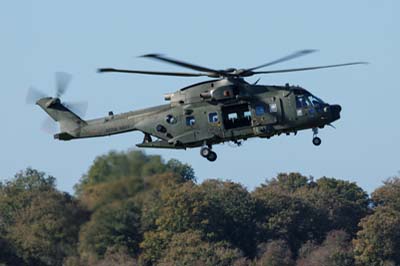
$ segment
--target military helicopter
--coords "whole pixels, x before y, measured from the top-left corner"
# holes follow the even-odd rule
[[[256,70],[315,52],[317,50],[301,50],[267,63],[255,67],[243,69],[230,68],[222,70],[213,69],[177,60],[158,54],[148,54],[141,57],[153,59],[197,71],[198,72],[171,72],[132,70],[109,68],[99,68],[99,72],[112,72],[185,77],[208,77],[213,79],[185,87],[175,92],[164,95],[164,99],[170,103],[140,110],[117,114],[109,112],[107,116],[91,120],[84,120],[66,104],[61,102],[60,97],[64,93],[70,78],[66,74],[57,76],[57,93],[55,97],[41,97],[35,101],[51,118],[59,123],[60,132],[54,135],[54,139],[65,140],[105,136],[140,130],[144,135],[142,143],[135,145],[142,148],[154,148],[183,149],[200,147],[200,155],[210,161],[216,161],[217,155],[212,149],[213,145],[226,142],[232,142],[238,145],[243,141],[253,137],[270,138],[276,135],[296,133],[300,130],[312,129],[313,133],[312,143],[317,146],[321,145],[321,140],[317,135],[319,130],[340,118],[341,106],[337,104],[328,104],[305,89],[300,87],[287,84],[283,86],[267,85],[257,85],[258,81],[252,84],[246,82],[244,78],[256,75],[303,71],[363,64],[367,62],[355,62],[331,65],[286,69],[263,71]]]

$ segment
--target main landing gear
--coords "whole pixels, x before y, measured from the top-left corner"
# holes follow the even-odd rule
[[[217,155],[216,153],[212,151],[211,146],[205,146],[201,148],[200,151],[201,156],[212,162],[213,162],[217,159]]]
[[[321,143],[322,142],[320,138],[317,136],[318,132],[318,128],[314,128],[312,129],[313,131],[313,138],[312,142],[315,146],[319,146]]]

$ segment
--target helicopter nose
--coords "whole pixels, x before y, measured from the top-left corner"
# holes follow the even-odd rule
[[[339,119],[340,117],[340,113],[342,109],[342,107],[341,106],[336,104],[337,105],[331,105],[330,108],[333,120],[334,121]]]

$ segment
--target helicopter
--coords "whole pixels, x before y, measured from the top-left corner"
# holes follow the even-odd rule
[[[259,69],[273,65],[309,54],[317,51],[308,49],[295,52],[270,62],[255,67],[243,69],[231,68],[218,70],[193,64],[178,60],[159,54],[148,54],[141,56],[159,61],[190,69],[197,72],[171,72],[101,68],[97,71],[101,73],[109,72],[186,77],[207,77],[211,79],[185,87],[172,93],[165,94],[164,99],[169,102],[163,105],[117,114],[110,111],[107,116],[90,120],[84,120],[67,104],[60,100],[70,80],[70,76],[65,73],[58,73],[56,77],[57,85],[55,97],[38,97],[33,101],[42,108],[53,120],[59,123],[60,132],[54,135],[55,139],[66,141],[76,139],[106,136],[134,131],[139,131],[144,134],[143,141],[135,146],[144,148],[186,149],[200,147],[200,155],[213,163],[217,158],[217,154],[212,150],[214,145],[226,142],[233,142],[239,146],[245,140],[256,137],[268,139],[276,135],[296,133],[301,130],[312,129],[313,134],[312,143],[317,146],[321,145],[321,140],[318,136],[318,130],[328,125],[333,127],[332,123],[340,119],[341,106],[337,104],[328,104],[302,87],[287,84],[283,86],[271,85],[259,85],[258,80],[251,84],[244,79],[254,75],[304,71],[364,64],[368,62],[355,62],[339,64],[275,70],[259,71]]]

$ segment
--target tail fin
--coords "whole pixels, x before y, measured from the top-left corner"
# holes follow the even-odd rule
[[[40,99],[35,103],[38,105],[54,120],[60,124],[60,128],[61,132],[58,134],[54,135],[55,138],[64,140],[68,140],[76,137],[82,126],[86,125],[86,122],[62,104],[59,98],[45,97]]]

